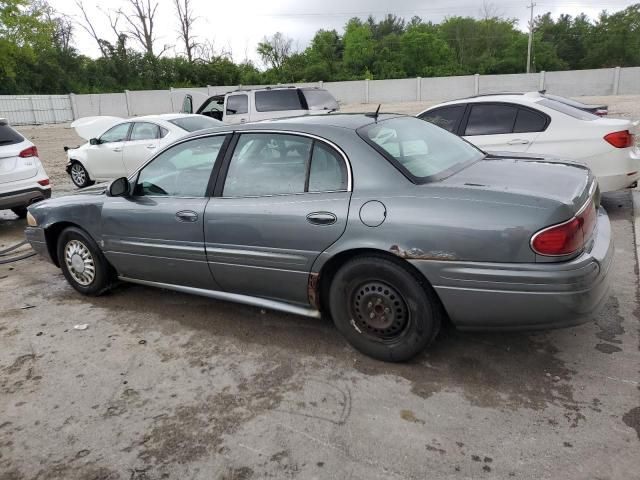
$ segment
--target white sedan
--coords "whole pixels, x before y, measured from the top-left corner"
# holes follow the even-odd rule
[[[522,94],[506,94],[484,95],[442,103],[419,113],[418,117],[463,137],[485,151],[517,152],[529,155],[540,154],[570,159],[588,166],[597,177],[601,192],[618,190],[635,186],[640,176],[640,149],[636,143],[639,123],[623,119],[603,118],[556,101],[538,92]]]
[[[77,187],[85,187],[97,181],[107,181],[112,179],[131,175],[152,156],[166,146],[191,132],[224,125],[220,121],[200,115],[182,114],[165,114],[144,116],[128,119],[101,116],[81,118],[71,124],[81,138],[89,141],[85,144],[76,148],[65,147],[68,159],[66,170]]]

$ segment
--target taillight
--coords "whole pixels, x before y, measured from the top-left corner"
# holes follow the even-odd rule
[[[591,236],[595,228],[597,220],[597,211],[592,201],[588,206],[584,209],[575,217],[563,223],[546,228],[538,232],[532,237],[531,246],[535,253],[547,256],[559,256],[568,255],[576,252],[582,248]]]
[[[598,116],[603,117],[608,115],[608,110],[604,109],[598,109],[593,113]]]
[[[50,184],[50,180],[47,178],[48,179],[38,180],[40,181],[36,182],[42,186],[46,186]]]
[[[610,144],[616,148],[626,148],[633,147],[635,141],[634,136],[627,130],[623,130],[625,131],[621,131],[610,133],[603,138]]]
[[[19,153],[19,157],[24,158],[32,157],[36,157],[38,156],[38,152],[37,147],[33,146],[26,149],[25,149]]]

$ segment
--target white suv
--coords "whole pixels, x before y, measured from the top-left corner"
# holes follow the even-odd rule
[[[241,89],[221,95],[217,95],[207,98],[200,106],[195,113],[205,115],[228,124],[238,124],[278,118],[331,113],[339,110],[339,104],[329,91],[316,87],[291,87],[268,87],[257,89]],[[194,113],[194,102],[192,94],[187,94],[184,99],[181,113]]]
[[[13,129],[8,123],[6,119],[0,119],[0,210],[11,209],[18,217],[23,218],[27,216],[27,207],[33,203],[51,197],[50,181],[39,158],[36,146]]]

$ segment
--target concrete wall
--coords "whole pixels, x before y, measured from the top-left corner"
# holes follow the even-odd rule
[[[476,75],[433,78],[418,78],[385,80],[303,83],[296,86],[318,86],[327,88],[341,104],[382,103],[396,103],[412,101],[444,101],[483,93],[518,92],[545,89],[550,93],[573,97],[587,95],[621,95],[640,94],[640,67],[591,70],[484,76]],[[127,117],[180,111],[186,93],[193,95],[194,111],[210,96],[236,90],[239,86],[208,86],[200,88],[177,88],[169,90],[129,91],[123,93],[75,95],[0,96],[0,117],[5,117],[14,125],[65,122],[86,116],[105,115]],[[243,88],[253,88],[258,86],[240,86]]]

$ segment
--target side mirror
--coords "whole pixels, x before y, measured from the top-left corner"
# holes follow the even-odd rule
[[[130,183],[126,177],[121,177],[111,182],[108,187],[107,191],[107,195],[111,197],[115,197],[128,196],[130,192]]]
[[[90,145],[99,145],[101,143],[99,139],[95,138],[91,138],[89,141]]]

